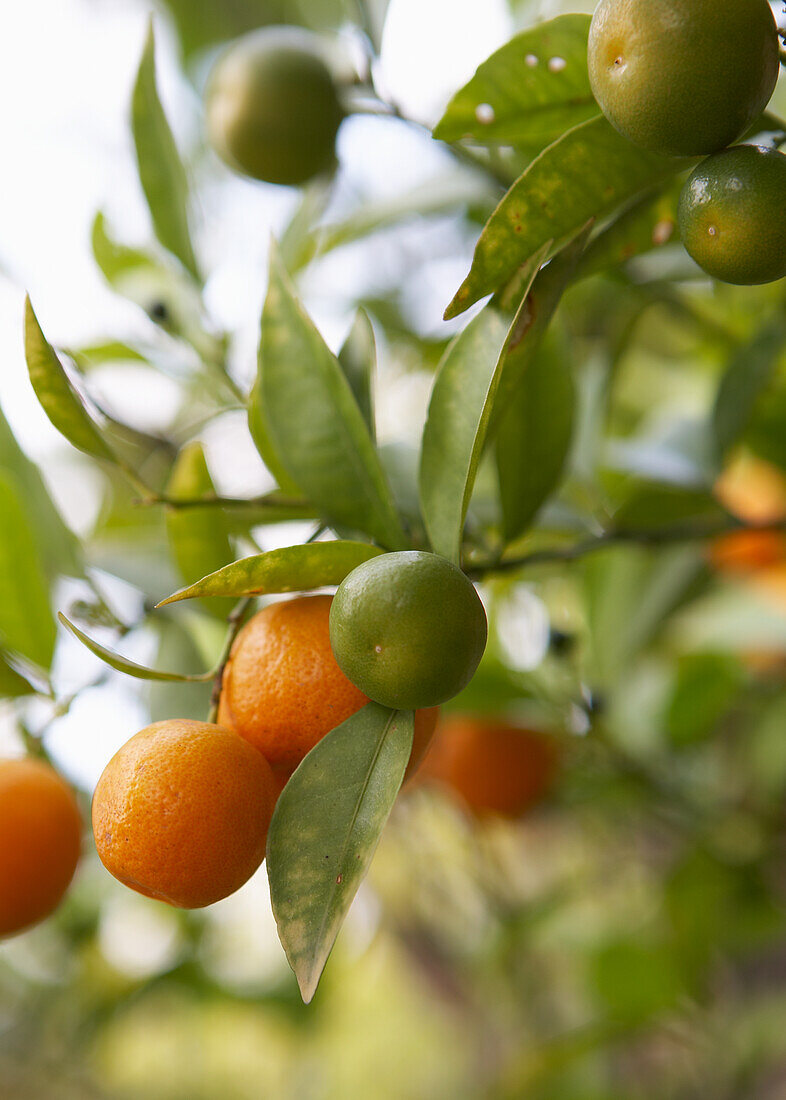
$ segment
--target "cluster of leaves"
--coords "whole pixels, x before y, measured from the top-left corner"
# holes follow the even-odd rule
[[[626,704],[626,677],[677,610],[710,584],[695,540],[735,526],[712,495],[726,456],[742,442],[782,466],[784,321],[777,290],[757,292],[756,311],[735,297],[713,301],[694,293],[698,273],[672,241],[678,187],[689,165],[641,152],[622,139],[598,112],[585,74],[588,17],[571,14],[523,31],[488,59],[451,102],[433,134],[455,152],[459,178],[427,209],[419,195],[327,226],[312,191],[271,253],[255,385],[246,396],[229,371],[230,338],[212,328],[202,298],[204,280],[191,235],[190,184],[156,91],[152,34],[146,45],[133,95],[132,126],[142,185],[158,244],[150,253],[113,240],[101,214],[92,232],[95,258],[110,286],[142,307],[157,328],[153,349],[118,340],[57,353],[28,303],[24,332],[31,381],[44,411],[67,440],[101,466],[107,485],[106,506],[88,546],[80,547],[56,514],[38,475],[2,424],[4,514],[13,517],[2,540],[4,599],[0,601],[3,695],[54,694],[49,677],[56,640],[49,591],[58,575],[83,576],[94,586],[96,565],[134,582],[150,603],[184,582],[146,621],[159,631],[161,668],[136,665],[61,616],[81,640],[115,670],[186,690],[198,708],[205,701],[189,681],[210,685],[221,666],[195,673],[198,629],[170,613],[171,605],[196,598],[206,615],[224,621],[237,600],[338,584],[358,563],[386,550],[426,546],[455,562],[499,592],[525,568],[534,580],[591,552],[575,575],[584,643],[572,674],[525,685],[492,652],[464,702],[493,708],[532,692],[557,726],[569,730],[578,706],[596,724],[598,695],[612,699],[612,731]],[[376,441],[373,396],[376,350],[373,324],[361,309],[341,350],[334,356],[298,299],[291,276],[313,259],[405,216],[465,207],[469,194],[485,214],[470,271],[445,312],[452,319],[491,294],[445,349],[436,371],[418,463],[396,468]],[[306,999],[310,997],[394,803],[411,745],[412,717],[370,705],[322,741],[297,773],[279,802],[270,835],[268,869],[280,934]],[[708,414],[658,437],[641,400],[614,388],[626,355],[655,310],[666,316],[682,344],[724,372]],[[129,427],[90,398],[90,371],[124,360],[165,368],[182,382],[182,405],[165,439]],[[678,662],[666,723],[675,745],[702,740],[738,703],[738,666],[702,656]],[[252,500],[229,500],[216,493],[199,439],[201,422],[237,406],[247,409],[249,434],[278,488]],[[311,519],[322,540],[242,557],[261,525]],[[144,554],[159,541],[163,525],[171,552],[166,573],[150,571]],[[111,614],[96,591],[82,618],[100,624]],[[378,328],[390,336],[390,312],[367,302]],[[176,663],[190,672],[172,671],[164,657],[176,631]],[[644,372],[645,385],[662,401],[666,384]],[[763,326],[753,320],[763,302],[770,315]],[[764,119],[757,129],[782,129],[778,120]],[[496,208],[488,199],[507,185]]]

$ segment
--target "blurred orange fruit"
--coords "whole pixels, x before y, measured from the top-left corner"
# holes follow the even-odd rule
[[[208,906],[235,892],[253,875],[264,859],[268,828],[279,791],[268,762],[254,748],[232,731],[213,724],[173,718],[147,727],[130,739],[107,764],[94,793],[92,819],[98,853],[105,866],[120,882],[144,895],[185,909]]]
[[[781,523],[786,517],[786,477],[777,467],[752,455],[741,454],[732,461],[715,484],[715,494],[720,503],[734,516],[749,524]],[[768,584],[772,581],[778,590],[783,590],[782,574],[786,563],[786,532],[763,529],[733,531],[713,540],[708,550],[709,561],[719,572],[741,576],[749,575]]]
[[[269,604],[248,621],[235,640],[224,674],[217,721],[236,731],[264,755],[277,774],[286,780],[305,756],[325,735],[369,702],[368,697],[352,684],[338,666],[330,644],[329,617],[333,596],[317,594]],[[416,711],[414,743],[404,781],[412,775],[423,757],[436,727],[438,707]]]
[[[443,720],[421,770],[420,779],[437,784],[450,791],[476,816],[495,815],[512,818],[520,816],[546,794],[554,781],[558,764],[558,749],[555,737],[502,721],[466,715],[455,715]]]
[[[0,760],[0,937],[8,936],[34,925],[52,913],[63,898],[76,869],[80,853],[82,821],[74,794],[64,780],[46,762],[30,759]]]

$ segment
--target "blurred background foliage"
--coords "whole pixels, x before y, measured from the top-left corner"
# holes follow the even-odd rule
[[[774,531],[660,542],[651,531],[714,523],[724,508],[747,522],[780,523],[786,516],[786,326],[783,284],[745,289],[711,285],[673,241],[623,264],[600,260],[566,295],[542,354],[570,364],[577,389],[573,441],[564,481],[515,550],[536,556],[526,568],[481,584],[493,628],[489,648],[474,683],[446,709],[509,719],[559,739],[561,767],[554,789],[518,821],[470,816],[455,798],[422,782],[403,794],[311,1008],[304,1008],[275,938],[263,877],[206,913],[179,913],[126,892],[105,874],[90,851],[65,906],[50,922],[0,948],[0,1095],[8,1099],[105,1097],[162,1100],[487,1098],[542,1100],[778,1100],[786,1091],[786,543]],[[307,538],[310,517],[241,507],[195,509],[185,538],[178,534],[183,512],[139,505],[139,493],[112,467],[92,472],[96,516],[78,540],[61,518],[42,479],[0,416],[3,515],[27,540],[0,540],[0,631],[22,658],[0,662],[3,713],[21,745],[32,728],[57,757],[57,729],[79,692],[116,676],[59,644],[49,679],[54,633],[47,610],[30,627],[30,599],[61,608],[106,643],[175,672],[207,668],[222,644],[222,624],[206,606],[148,614],[158,597],[231,556]],[[339,178],[333,191],[314,184],[275,224],[285,258],[320,320],[345,333],[356,305],[368,310],[379,347],[378,415],[381,452],[403,511],[416,521],[413,469],[428,389],[449,328],[436,320],[499,193],[492,179],[446,157],[434,179],[411,192],[368,201]],[[160,249],[125,245],[101,215],[93,227],[94,256],[109,285],[148,317],[134,335],[67,349],[76,384],[88,390],[113,448],[157,493],[266,493],[273,484],[238,425],[254,354],[215,323],[199,289]],[[215,47],[256,25],[284,22],[343,32],[338,51],[356,56],[359,24],[378,44],[386,5],[335,0],[170,0],[158,13],[179,40],[184,68],[198,88]],[[205,715],[209,686],[161,683],[136,688],[139,719]],[[220,202],[223,172],[197,139],[188,149],[189,172],[206,221]],[[480,477],[467,528],[481,549],[497,521],[494,480],[489,469]],[[615,527],[638,533],[570,561],[570,546]],[[220,440],[244,474],[239,484],[209,469]],[[522,1],[511,5],[518,26],[559,9]],[[128,417],[129,385],[149,395]],[[161,378],[169,380],[163,414],[154,406]],[[428,261],[431,286],[407,278]]]

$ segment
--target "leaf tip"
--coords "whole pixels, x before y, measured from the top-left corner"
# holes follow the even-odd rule
[[[470,295],[466,281],[459,289],[445,310],[442,318],[447,321],[453,319],[463,313],[472,303],[470,299]]]

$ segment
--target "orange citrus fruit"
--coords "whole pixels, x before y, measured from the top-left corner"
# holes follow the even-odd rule
[[[260,180],[280,184],[300,184],[334,167],[336,135],[343,116],[334,80],[320,53],[316,36],[307,31],[289,27],[270,27],[251,32],[230,47],[211,72],[206,91],[206,122],[209,139],[219,155],[234,169]]]
[[[349,681],[337,664],[330,643],[329,620],[333,596],[316,595],[275,602],[262,609],[246,623],[234,643],[224,673],[217,721],[235,730],[264,755],[280,778],[288,777],[308,752],[329,732],[369,702],[369,698]],[[405,780],[415,771],[436,728],[437,707],[416,712],[414,741]]]
[[[74,875],[80,854],[82,822],[75,797],[68,785],[49,765],[34,759],[0,760],[0,938],[19,932],[39,922],[52,913],[61,901]]]
[[[678,207],[678,220],[683,243],[690,256],[712,277],[731,284],[750,285],[766,283],[786,277],[786,156],[777,150],[750,145],[739,145],[707,158],[692,173],[681,191]]]
[[[264,860],[268,828],[279,789],[265,758],[234,732],[214,724],[182,719],[171,719],[150,725],[131,738],[112,758],[100,778],[93,797],[93,829],[98,853],[106,868],[124,884],[142,894],[181,908],[201,908],[236,892],[253,874]]]
[[[774,465],[750,454],[739,453],[729,464],[715,483],[714,493],[719,502],[733,515],[749,524],[782,523],[786,518],[786,476]],[[781,571],[786,562],[786,532],[764,529],[732,531],[713,540],[708,549],[708,555],[711,565],[720,572],[738,576],[755,575],[762,579]]]
[[[601,0],[594,14],[589,33],[588,60],[591,88],[606,117],[628,140],[650,151],[677,156],[692,156],[716,152],[739,138],[765,107],[775,87],[779,69],[779,44],[775,20],[767,0]]]
[[[419,779],[437,784],[457,797],[466,808],[477,817],[493,815],[511,818],[518,817],[544,796],[552,785],[558,767],[558,751],[555,737],[501,721],[467,715],[450,715],[441,723],[422,768]]]
[[[330,640],[338,664],[353,683],[378,704],[398,709],[413,709],[438,705],[456,695],[471,680],[483,654],[488,636],[485,609],[470,579],[458,568],[440,555],[418,551],[404,551],[380,555],[356,567],[339,586],[330,613]]]

